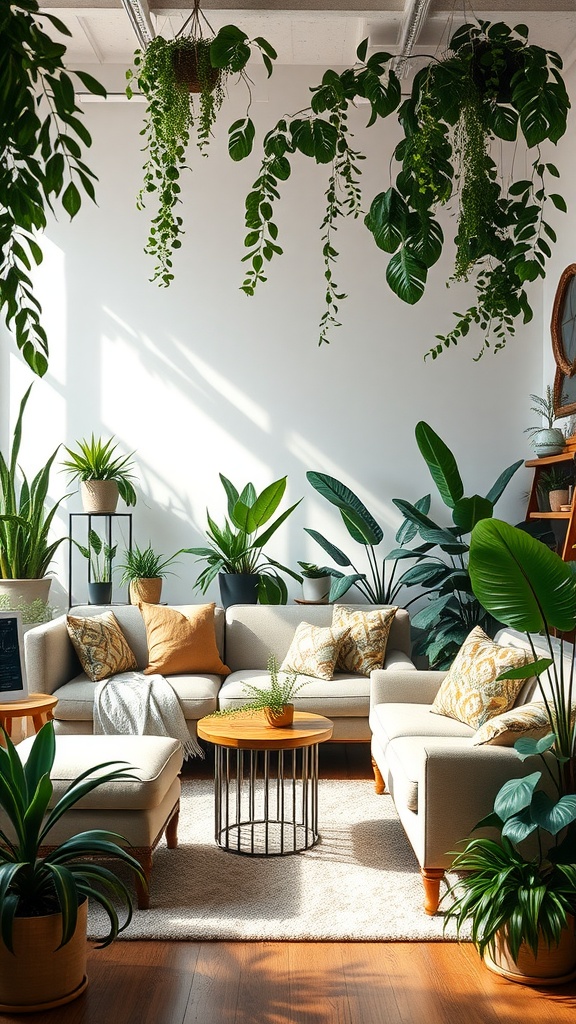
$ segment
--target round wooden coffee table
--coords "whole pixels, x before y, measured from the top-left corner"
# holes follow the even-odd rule
[[[215,744],[215,842],[226,851],[255,856],[287,855],[308,849],[318,841],[318,745],[332,737],[333,723],[323,716],[295,711],[293,726],[278,729],[269,725],[263,713],[239,713],[231,716],[205,717],[197,723],[198,736]]]
[[[58,697],[48,694],[32,693],[25,698],[12,701],[0,702],[0,723],[10,736],[12,732],[12,723],[14,719],[27,717],[31,719],[36,733],[49,720],[53,717],[52,712],[58,701]]]

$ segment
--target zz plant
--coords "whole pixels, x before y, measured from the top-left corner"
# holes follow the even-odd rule
[[[39,236],[46,225],[47,211],[60,205],[72,219],[81,208],[82,193],[95,200],[94,182],[95,176],[83,160],[83,147],[91,147],[91,137],[82,120],[82,113],[76,102],[74,75],[88,92],[106,97],[105,88],[90,75],[80,71],[66,71],[63,63],[66,47],[49,36],[45,30],[46,20],[64,36],[71,36],[68,28],[53,14],[39,10],[38,0],[5,0],[0,7],[0,80],[2,87],[0,110],[0,305],[7,327],[12,330],[18,347],[32,371],[42,377],[48,366],[48,339],[41,322],[42,308],[34,292],[31,272],[44,259]]]
[[[254,124],[249,115],[251,89],[246,67],[254,49],[260,52],[269,76],[272,72],[276,51],[263,37],[251,39],[237,26],[227,25],[215,33],[195,0],[192,14],[174,39],[157,36],[144,51],[136,50],[133,69],[128,70],[127,96],[132,97],[134,81],[147,101],[145,125],[141,133],[145,139],[144,183],[137,200],[138,209],[143,209],[152,197],[156,201],[157,211],[153,217],[145,252],[157,260],[152,280],[168,287],[173,279],[173,252],[182,246],[183,218],[177,214],[181,193],[180,176],[186,168],[191,131],[195,130],[198,149],[205,156],[216,119],[226,95],[226,81],[234,74],[247,86],[249,101],[246,116],[236,121],[229,129],[229,152],[232,160],[239,160],[251,152],[255,136]],[[206,24],[211,36],[203,36],[202,20]],[[180,75],[177,68],[186,66],[189,74]],[[194,100],[193,91],[198,93],[198,101]]]
[[[557,143],[565,131],[569,100],[561,75],[561,57],[529,43],[527,27],[482,22],[463,26],[452,36],[446,55],[431,62],[415,75],[410,96],[403,102],[392,55],[383,51],[367,57],[368,39],[358,46],[356,64],[340,73],[327,69],[320,84],[312,88],[311,106],[292,117],[282,117],[266,135],[260,173],[246,199],[246,273],[242,288],[249,296],[266,277],[264,265],[282,253],[273,209],[281,183],[291,176],[293,157],[299,153],[329,168],[325,216],[321,226],[326,308],[320,320],[320,343],[328,341],[331,328],[339,325],[339,302],[346,297],[334,280],[334,265],[338,255],[333,236],[343,216],[360,217],[363,207],[359,181],[363,155],[352,142],[348,113],[358,100],[369,103],[368,129],[396,112],[403,135],[392,155],[398,166],[394,182],[373,198],[364,222],[379,248],[390,255],[385,278],[396,296],[413,305],[424,293],[428,272],[441,256],[445,238],[437,214],[444,207],[457,218],[454,281],[466,281],[474,274],[477,301],[464,312],[455,314],[456,322],[449,334],[439,336],[429,354],[435,358],[478,326],[484,335],[480,354],[494,342],[494,350],[502,348],[520,316],[525,324],[533,317],[525,284],[545,276],[545,264],[557,235],[547,219],[547,204],[565,212],[564,198],[548,188],[548,178],[558,178],[558,170],[541,155],[542,142]],[[491,150],[519,144],[521,139],[531,152],[528,175],[509,177],[496,162]]]

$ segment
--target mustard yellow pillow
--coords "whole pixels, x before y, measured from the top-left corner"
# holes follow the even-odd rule
[[[392,606],[388,608],[365,611],[338,604],[333,607],[332,627],[340,631],[349,630],[340,647],[335,670],[361,674],[368,676],[372,670],[382,668],[384,660],[388,638],[397,607]]]
[[[433,713],[450,717],[477,729],[488,720],[510,709],[525,683],[525,679],[499,680],[498,676],[508,670],[527,664],[531,659],[530,652],[522,648],[497,645],[478,625],[471,631],[454,660],[438,692],[431,709]]]
[[[184,611],[164,606],[141,602],[139,607],[143,616],[146,631],[149,664],[144,670],[145,674],[159,673],[165,675],[184,673],[203,673],[225,675],[231,671],[222,661],[217,647],[214,618],[215,604],[185,606]]]
[[[66,622],[67,630],[83,669],[91,681],[97,682],[117,673],[137,669],[136,657],[129,646],[116,618],[110,610],[97,615],[84,617],[67,615]]]
[[[333,627],[319,627],[306,622],[301,622],[297,628],[288,652],[280,668],[281,672],[302,674],[326,680],[332,679],[341,645],[347,634],[346,630],[337,630]]]

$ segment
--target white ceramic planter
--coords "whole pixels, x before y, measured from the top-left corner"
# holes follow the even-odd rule
[[[321,603],[327,603],[329,595],[331,583],[331,576],[322,576],[324,577],[314,578],[303,577],[302,586],[303,599],[306,601]]]
[[[532,444],[536,455],[540,458],[561,453],[565,447],[565,440],[563,432],[558,428],[544,428],[533,435]]]

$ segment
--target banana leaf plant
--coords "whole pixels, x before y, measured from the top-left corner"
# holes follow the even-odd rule
[[[481,21],[464,25],[453,34],[446,51],[415,74],[409,96],[402,102],[401,85],[394,69],[397,58],[388,52],[368,53],[368,38],[359,45],[355,65],[342,71],[326,70],[319,84],[311,87],[311,106],[279,120],[264,137],[261,170],[246,199],[245,210],[247,272],[241,289],[250,296],[268,277],[267,264],[282,253],[275,207],[297,156],[308,157],[327,170],[326,211],[319,230],[324,269],[325,310],[320,319],[319,343],[327,342],[332,328],[340,326],[339,305],[346,296],[335,280],[337,228],[343,217],[362,218],[378,249],[389,256],[382,273],[393,292],[408,305],[418,302],[424,293],[429,271],[442,255],[444,235],[439,215],[446,206],[455,226],[456,261],[451,281],[475,280],[476,300],[465,312],[456,312],[453,330],[437,337],[428,354],[434,359],[477,329],[483,338],[480,354],[488,347],[502,348],[520,320],[526,324],[533,316],[525,284],[543,277],[556,235],[547,213],[552,206],[565,213],[567,203],[550,185],[560,173],[541,153],[542,142],[557,143],[566,131],[569,97],[561,76],[562,62],[558,54],[529,43],[527,26]],[[383,120],[396,114],[402,136],[392,155],[396,165],[395,177],[368,203],[360,191],[363,155],[352,134],[350,119],[358,102],[367,103],[368,128],[381,129]],[[376,146],[378,167],[385,179],[389,177],[389,162]],[[510,171],[507,148],[512,158],[519,145],[523,156]]]
[[[329,596],[329,602],[340,600],[353,585],[360,591],[369,604],[393,604],[403,583],[396,579],[396,566],[387,574],[387,556],[380,557],[376,550],[384,538],[383,530],[357,495],[341,481],[324,473],[309,471],[306,475],[309,482],[318,493],[339,509],[342,520],[351,538],[363,547],[368,564],[368,573],[361,571],[347,554],[317,531],[306,526],[305,530],[340,567],[351,571],[346,572],[330,567],[323,567],[323,571],[332,578]],[[396,542],[400,549],[415,537],[417,531],[414,525],[406,521],[396,535]],[[416,503],[416,507],[424,513],[428,513],[430,501],[429,496]]]
[[[522,942],[527,944],[536,955],[541,938],[555,946],[574,914],[576,899],[576,679],[573,637],[576,629],[576,563],[563,561],[556,553],[524,531],[496,519],[485,519],[474,526],[470,543],[469,572],[474,593],[483,606],[499,621],[526,634],[534,656],[530,664],[503,674],[503,678],[525,678],[537,675],[550,726],[549,734],[537,740],[526,735],[514,744],[520,760],[539,756],[544,770],[507,782],[496,796],[493,812],[475,827],[496,830],[499,838],[471,837],[455,858],[452,868],[464,874],[450,892],[456,901],[447,907],[445,920],[456,919],[458,931],[470,921],[473,940],[482,956],[493,948],[496,935],[503,932],[515,962]],[[523,846],[528,839],[532,848]]]
[[[2,728],[4,747],[0,745],[0,804],[9,822],[0,832],[0,931],[5,945],[12,951],[14,917],[60,913],[62,922],[61,947],[70,941],[75,929],[79,902],[86,898],[94,899],[104,910],[109,920],[110,929],[100,946],[106,946],[129,925],[132,915],[132,898],[124,882],[106,866],[94,863],[93,858],[113,859],[125,863],[146,887],[146,879],[140,864],[121,844],[129,845],[122,836],[107,830],[94,830],[79,832],[42,855],[42,847],[50,848],[50,832],[57,822],[85,796],[106,782],[134,778],[125,762],[108,762],[98,765],[73,780],[59,800],[49,809],[53,793],[53,785],[50,778],[56,751],[53,722],[47,722],[36,735],[27,762],[23,764],[8,734]],[[126,910],[126,919],[120,923],[118,909]]]
[[[30,483],[18,464],[22,435],[23,416],[31,391],[32,384],[26,392],[21,402],[10,449],[7,460],[0,451],[0,579],[39,579],[45,576],[57,549],[65,538],[49,539],[53,521],[63,497],[48,511],[46,504],[51,468],[58,452],[58,447]]]
[[[397,585],[424,591],[429,601],[411,618],[415,634],[413,650],[415,654],[427,656],[432,667],[441,669],[449,665],[471,629],[478,624],[491,636],[496,631],[498,619],[480,603],[473,591],[468,568],[469,546],[468,536],[478,522],[491,518],[495,506],[514,474],[522,464],[522,459],[505,469],[485,496],[475,494],[469,497],[464,494],[464,485],[454,455],[445,443],[427,423],[420,421],[415,428],[416,442],[429,470],[440,497],[451,513],[452,524],[446,527],[438,525],[428,514],[430,495],[413,504],[400,498],[392,500],[421,542],[414,547],[391,550],[387,558],[395,562],[401,559],[412,559],[416,562],[399,577]]]
[[[207,511],[207,535],[210,545],[183,549],[183,552],[193,554],[207,563],[194,585],[204,594],[215,578],[221,573],[249,575],[259,575],[258,598],[261,604],[286,604],[288,596],[286,584],[280,573],[285,573],[301,584],[302,577],[290,569],[266,555],[263,549],[282,524],[300,503],[301,499],[283,512],[270,524],[271,519],[277,510],[285,493],[287,480],[286,476],[275,481],[258,494],[252,483],[248,483],[241,492],[223,474],[219,474],[227,499],[228,517],[221,528]],[[268,523],[266,530],[261,529]]]

